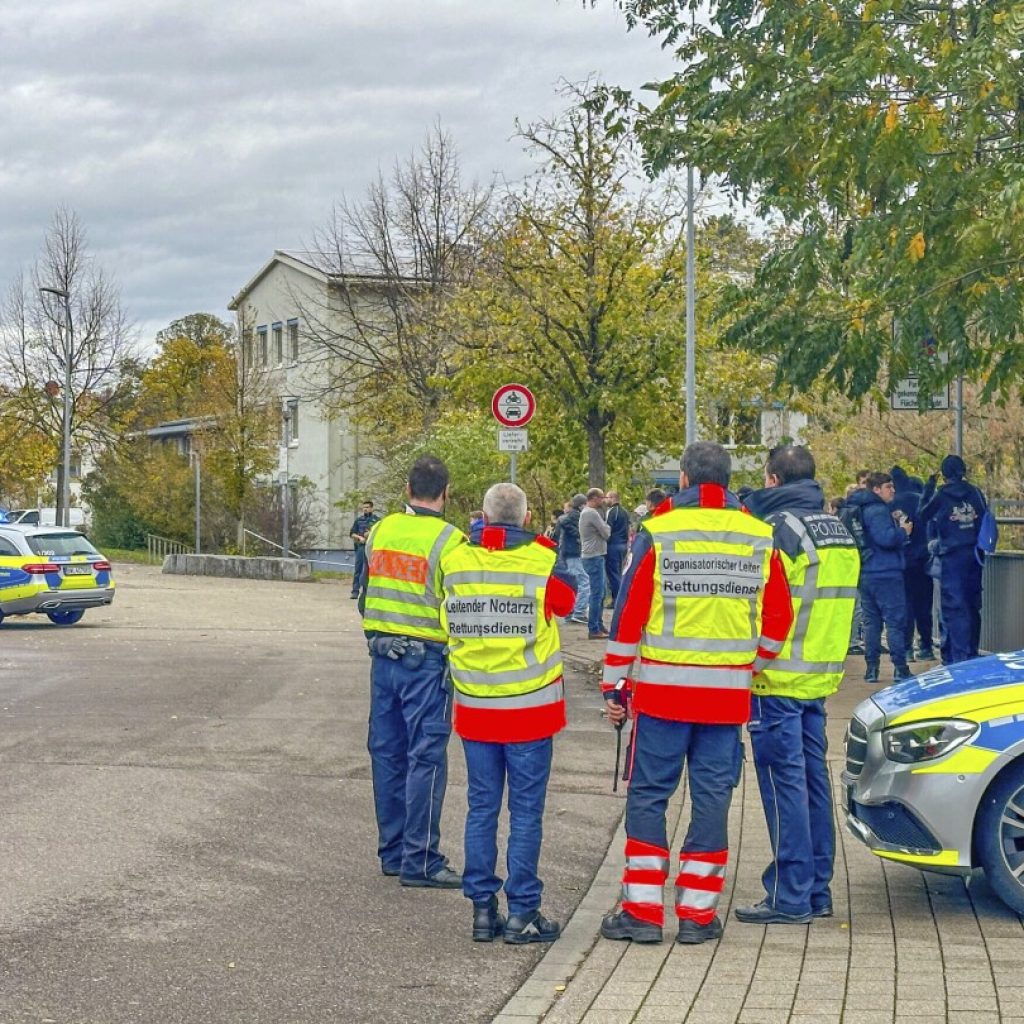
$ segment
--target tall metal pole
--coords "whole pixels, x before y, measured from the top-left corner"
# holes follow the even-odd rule
[[[52,287],[40,287],[39,291],[52,294],[62,299],[65,313],[64,352],[64,376],[62,426],[62,476],[60,494],[62,526],[70,527],[70,515],[69,511],[70,497],[71,429],[71,392],[73,341],[73,324],[69,291]]]
[[[514,484],[516,483],[517,467],[517,454],[514,452],[510,452],[510,482]]]
[[[686,409],[685,439],[687,446],[696,440],[695,352],[695,238],[694,215],[694,170],[692,166],[687,168],[686,285],[686,375],[685,379]]]
[[[194,486],[195,496],[194,501],[195,507],[194,516],[195,523],[194,528],[195,535],[194,546],[196,555],[201,553],[201,472],[200,453],[198,449],[193,449],[192,454],[194,465]]]
[[[279,467],[281,476],[282,528],[282,557],[289,558],[290,540],[290,533],[289,508],[290,502],[288,472],[288,464],[290,412],[286,403],[282,418],[283,426],[282,466]]]
[[[955,433],[955,454],[961,457],[963,456],[964,426],[964,379],[963,375],[958,375],[956,383]]]

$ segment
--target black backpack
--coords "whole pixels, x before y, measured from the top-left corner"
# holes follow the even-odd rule
[[[863,505],[846,503],[840,510],[839,517],[841,521],[853,538],[858,550],[862,564],[869,559],[873,551],[867,540],[863,516]]]

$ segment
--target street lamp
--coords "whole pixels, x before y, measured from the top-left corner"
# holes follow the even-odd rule
[[[41,286],[38,291],[57,296],[63,300],[65,315],[64,382],[62,425],[62,475],[60,501],[62,512],[63,526],[68,527],[70,523],[69,505],[70,501],[71,424],[71,365],[73,346],[73,325],[69,292],[64,289]]]

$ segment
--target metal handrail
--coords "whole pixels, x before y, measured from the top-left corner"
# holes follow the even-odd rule
[[[289,557],[302,558],[300,554],[289,548],[287,553],[283,546],[247,528],[243,528],[243,555],[245,554],[244,545],[244,540],[246,536],[250,536],[271,547],[276,549],[282,553],[282,557]]]
[[[170,554],[193,554],[195,549],[179,541],[153,534],[146,534],[148,558],[150,564],[157,564],[162,563],[165,557]]]

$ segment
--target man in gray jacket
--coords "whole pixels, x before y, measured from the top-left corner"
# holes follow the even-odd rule
[[[590,584],[588,627],[588,638],[597,640],[608,638],[608,633],[602,621],[605,590],[605,559],[610,529],[602,514],[605,504],[604,492],[599,488],[591,488],[586,495],[586,503],[581,512],[579,522],[582,563]]]

